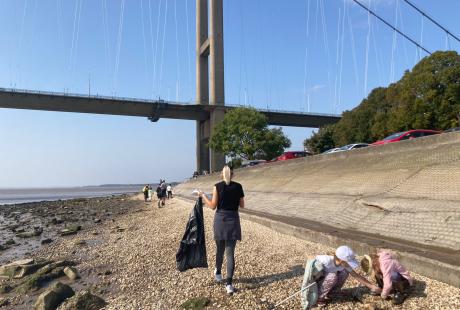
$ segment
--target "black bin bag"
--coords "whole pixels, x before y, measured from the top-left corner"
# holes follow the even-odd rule
[[[203,268],[208,268],[207,259],[204,224],[203,207],[202,198],[199,198],[196,203],[189,217],[185,232],[180,243],[179,249],[176,255],[176,265],[178,270],[182,272],[189,269],[202,267]]]

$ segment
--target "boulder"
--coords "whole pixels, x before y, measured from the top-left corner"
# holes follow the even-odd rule
[[[42,284],[61,277],[65,275],[63,271],[65,267],[74,265],[74,262],[64,261],[58,261],[56,262],[48,263],[48,264],[39,269],[33,274],[26,277],[22,282],[22,283],[14,290],[21,294],[24,294],[30,291],[38,290]]]
[[[104,299],[98,296],[92,294],[88,291],[81,291],[75,295],[64,302],[59,308],[59,310],[97,310],[102,308],[106,306],[107,304]]]
[[[4,265],[0,267],[0,276],[9,277],[7,278],[12,278],[14,277],[21,272],[23,266],[33,265],[35,260],[31,259],[24,259],[22,260],[14,261],[14,262]]]
[[[25,232],[27,231],[21,232],[16,233],[16,237],[23,238],[29,238],[39,236],[43,233],[43,228],[41,227],[34,227],[34,229],[33,231]]]
[[[52,242],[53,242],[53,240],[49,238],[47,238],[42,240],[41,241],[42,246],[43,245],[48,244]]]
[[[81,230],[81,226],[68,226],[67,228],[63,229],[60,233],[61,236],[66,236],[75,234],[79,231]]]
[[[67,267],[65,267],[63,271],[64,271],[65,274],[69,279],[74,281],[75,280],[79,278],[80,278],[80,276],[76,268],[69,266]]]
[[[45,262],[41,262],[28,265],[23,265],[19,267],[19,268],[14,275],[13,278],[18,279],[22,278],[26,276],[34,273],[41,268],[47,264],[48,264],[48,261],[43,261]]]
[[[62,302],[75,294],[71,287],[65,284],[57,282],[50,288],[45,291],[41,294],[39,296],[37,300],[34,305],[34,310],[53,310],[57,308]]]

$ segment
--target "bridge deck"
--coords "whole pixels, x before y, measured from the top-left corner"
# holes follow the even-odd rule
[[[211,109],[225,109],[226,111],[236,108],[235,106],[220,106],[192,104],[185,104],[156,100],[152,101],[135,99],[110,97],[77,95],[58,93],[22,91],[9,89],[0,89],[0,108],[24,109],[50,111],[118,115],[147,117],[153,121],[156,121],[161,118],[192,120],[204,120],[209,119]],[[284,126],[305,127],[317,128],[324,125],[337,122],[341,117],[337,115],[306,113],[300,113],[280,111],[261,110],[267,117],[270,125]]]

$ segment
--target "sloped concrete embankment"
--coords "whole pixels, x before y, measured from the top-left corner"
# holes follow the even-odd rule
[[[243,184],[245,190],[248,213],[246,217],[277,229],[308,239],[335,245],[346,241],[354,243],[360,253],[375,247],[390,247],[399,251],[404,262],[416,272],[460,287],[460,132],[434,136],[347,152],[316,156],[235,170],[235,180]],[[183,183],[174,190],[177,195],[190,198],[192,190],[198,188],[211,193],[213,185],[220,179],[219,174],[213,174]]]

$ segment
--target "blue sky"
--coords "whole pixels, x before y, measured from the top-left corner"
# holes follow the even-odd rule
[[[195,1],[191,0],[73,0],[0,0],[0,87],[108,95],[141,98],[159,98],[189,102],[195,101]],[[224,0],[224,30],[226,102],[280,110],[338,113],[356,107],[372,88],[396,81],[425,54],[364,11],[350,0]],[[112,183],[129,183],[152,182],[162,178],[172,181],[190,176],[195,168],[195,122],[162,119],[154,124],[143,118],[0,109],[0,187],[65,186]],[[460,45],[411,8],[402,0],[360,0],[430,50],[460,50]],[[460,0],[410,0],[455,34],[460,35]],[[311,129],[283,128],[292,141],[292,149],[301,149],[303,140],[311,134]]]

